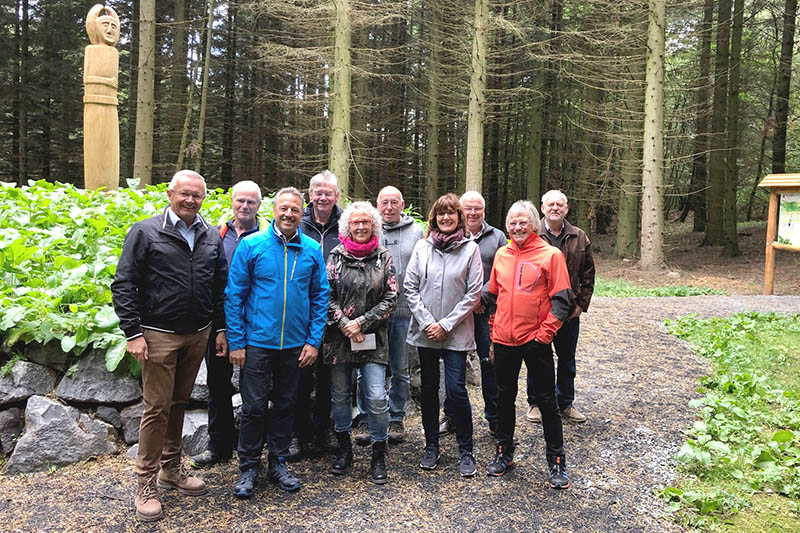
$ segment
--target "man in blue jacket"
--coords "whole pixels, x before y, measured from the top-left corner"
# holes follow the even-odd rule
[[[273,222],[269,229],[247,237],[239,245],[231,263],[225,297],[225,306],[231,362],[241,367],[240,390],[243,402],[238,447],[241,476],[233,490],[237,498],[250,498],[257,483],[264,437],[264,424],[269,399],[273,402],[267,435],[269,456],[268,478],[286,492],[298,491],[301,483],[287,470],[286,457],[291,437],[300,372],[300,368],[309,366],[316,360],[326,321],[329,291],[326,270],[319,244],[298,231],[303,209],[303,197],[297,189],[290,187],[279,190],[275,197]]]

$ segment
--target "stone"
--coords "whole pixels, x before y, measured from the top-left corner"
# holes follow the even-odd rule
[[[666,277],[669,279],[679,279],[681,278],[681,274],[679,272],[671,271],[666,274]]]
[[[467,353],[466,379],[467,385],[480,386],[481,382],[481,375],[480,360],[476,351],[471,351]]]
[[[240,421],[242,409],[242,401],[241,394],[237,393],[232,396],[232,404],[234,416],[234,428],[238,431],[240,427]]]
[[[51,369],[44,366],[26,361],[18,361],[7,375],[0,379],[0,405],[12,403],[24,400],[34,395],[46,394],[52,391],[56,380],[56,373]]]
[[[115,453],[116,449],[114,438],[116,433],[112,426],[102,421],[90,417],[77,409],[42,396],[33,396],[28,400],[25,412],[25,430],[23,435],[18,441],[6,468],[7,473],[18,473],[44,471],[54,466],[63,466],[84,460],[90,457]]]
[[[56,394],[60,399],[72,402],[103,404],[125,404],[140,400],[142,396],[142,391],[138,380],[131,376],[125,365],[120,365],[115,372],[108,372],[105,366],[105,351],[97,349],[91,351],[79,360],[76,374],[72,377],[63,377],[56,390]]]
[[[0,412],[0,447],[6,455],[10,454],[13,450],[19,437],[22,432],[22,428],[23,414],[21,409],[17,408],[11,408]]]
[[[188,455],[195,455],[203,452],[207,447],[209,439],[208,434],[208,412],[204,410],[185,411],[182,435],[183,450]]]
[[[35,341],[30,343],[23,349],[27,360],[39,364],[58,370],[64,369],[70,356],[70,355],[62,350],[60,343],[52,341],[44,345]]]
[[[123,436],[126,443],[131,444],[137,443],[139,439],[139,431],[142,413],[143,413],[143,403],[142,402],[124,409],[120,412],[120,416],[122,423]]]
[[[114,408],[109,406],[102,406],[98,406],[95,413],[96,417],[112,425],[117,429],[121,429],[123,424],[122,419],[118,410]]]
[[[231,381],[231,385],[232,383],[234,389],[238,394],[239,390],[240,376],[241,369],[238,365],[233,365],[233,371]]]
[[[209,397],[209,390],[207,382],[207,367],[204,359],[203,360],[196,377],[194,386],[190,396],[190,401],[207,402]]]
[[[137,442],[136,444],[132,445],[127,451],[125,455],[129,458],[133,460],[135,460],[138,453],[138,448],[139,446]]]

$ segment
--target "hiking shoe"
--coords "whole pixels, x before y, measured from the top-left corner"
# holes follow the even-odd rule
[[[323,453],[336,453],[339,448],[339,443],[334,432],[328,429],[317,435],[316,444],[319,450]]]
[[[587,420],[586,416],[573,406],[569,406],[561,410],[561,416],[569,422],[576,423],[583,423]]]
[[[405,438],[405,432],[404,425],[402,420],[398,421],[390,421],[388,428],[388,438],[390,443],[394,444],[398,444],[404,442]]]
[[[367,446],[371,444],[371,437],[370,437],[368,425],[365,419],[359,420],[359,422],[354,433],[354,439],[357,445],[362,446]]]
[[[439,462],[440,458],[440,454],[438,448],[429,444],[425,449],[424,454],[420,462],[420,467],[424,470],[434,470],[437,466]]]
[[[372,443],[372,454],[370,468],[371,481],[376,484],[382,485],[387,483],[388,481],[387,471],[385,462],[386,450],[387,445],[386,441]]]
[[[566,469],[565,461],[564,457],[556,457],[554,461],[549,463],[549,483],[551,488],[557,490],[562,490],[567,489],[570,485]]]
[[[445,415],[441,419],[439,423],[439,436],[444,436],[450,434],[454,429],[454,425],[452,420],[449,416]]]
[[[222,458],[210,450],[206,450],[201,453],[190,457],[189,462],[190,467],[194,469],[200,469],[207,468],[219,463],[226,461],[231,458]]]
[[[284,457],[279,457],[275,459],[269,458],[268,476],[271,483],[277,484],[280,489],[289,492],[297,492],[301,487],[299,481],[290,473]]]
[[[353,453],[349,433],[345,431],[335,433],[337,440],[338,447],[335,461],[328,471],[335,475],[344,475],[352,465],[353,461]]]
[[[463,477],[472,477],[476,472],[476,463],[474,457],[471,453],[462,453],[460,460],[460,475]]]
[[[535,405],[533,406],[529,406],[526,415],[526,419],[530,422],[537,423],[541,423],[542,421],[540,409]]]
[[[255,487],[258,483],[258,473],[256,469],[245,471],[242,473],[234,488],[234,496],[239,499],[248,499],[252,497]]]
[[[505,453],[502,446],[498,444],[496,455],[492,462],[487,467],[487,475],[497,477],[504,475],[509,468],[513,465],[513,455]]]
[[[203,495],[207,493],[207,488],[205,483],[202,479],[190,475],[182,463],[179,458],[164,465],[163,465],[157,477],[157,487],[166,490],[177,489],[183,494],[193,496]]]
[[[286,459],[290,462],[297,462],[301,460],[302,456],[302,445],[299,437],[293,436],[290,442]]]
[[[160,520],[163,516],[162,508],[157,489],[156,474],[146,476],[139,476],[138,479],[137,493],[134,500],[135,508],[135,515],[137,519],[144,522],[148,522]]]

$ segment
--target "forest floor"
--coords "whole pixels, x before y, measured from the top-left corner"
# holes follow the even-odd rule
[[[640,285],[659,286],[674,283],[722,288],[727,295],[657,298],[595,298],[581,325],[575,405],[589,416],[586,424],[564,426],[565,447],[572,487],[560,493],[548,488],[541,426],[525,421],[524,368],[517,405],[519,445],[514,466],[503,478],[489,478],[483,473],[495,450],[482,411],[480,388],[471,387],[478,475],[468,480],[459,477],[457,447],[453,436],[442,437],[442,462],[435,472],[423,472],[417,467],[424,443],[418,412],[406,417],[407,441],[388,450],[389,485],[376,486],[368,481],[369,448],[357,448],[353,472],[340,478],[328,474],[329,456],[306,459],[291,468],[304,486],[298,494],[284,494],[272,485],[262,484],[251,501],[237,501],[230,494],[238,473],[235,462],[218,465],[203,473],[210,490],[208,496],[192,498],[172,492],[164,494],[165,519],[154,524],[138,524],[133,517],[134,480],[131,460],[122,455],[102,458],[44,473],[20,476],[0,476],[0,521],[3,531],[362,531],[677,531],[681,528],[663,516],[665,504],[655,493],[675,480],[673,457],[684,440],[683,430],[690,426],[694,416],[687,402],[696,396],[697,379],[709,370],[685,343],[666,333],[662,320],[692,313],[708,316],[725,315],[746,310],[800,312],[799,257],[778,254],[775,293],[794,296],[757,296],[763,283],[763,229],[753,228],[742,240],[743,258],[719,259],[719,248],[696,248],[699,235],[674,232],[667,237],[669,269],[682,273],[679,281],[637,271],[631,264],[605,258],[611,247],[601,236],[596,239],[598,275],[607,279],[623,278]]]

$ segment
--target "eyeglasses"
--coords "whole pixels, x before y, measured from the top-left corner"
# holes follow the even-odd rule
[[[191,198],[195,200],[196,201],[201,201],[204,199],[205,195],[201,194],[191,193],[183,191],[179,191],[175,193],[182,199],[185,200]]]
[[[320,197],[331,198],[335,197],[336,193],[331,191],[316,189],[318,190],[315,190],[310,194],[314,197]]]
[[[483,211],[485,207],[465,207],[463,208],[466,213],[478,213]]]
[[[357,220],[351,220],[348,224],[352,227],[371,227],[372,223],[370,220],[365,220],[361,221]]]

